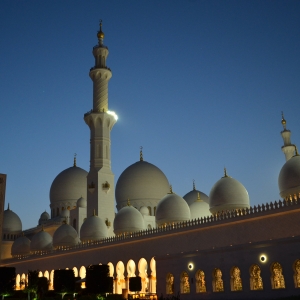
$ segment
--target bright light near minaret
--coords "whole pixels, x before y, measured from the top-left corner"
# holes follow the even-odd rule
[[[117,114],[113,111],[107,111],[108,114],[112,115],[115,119],[117,122],[118,118]]]

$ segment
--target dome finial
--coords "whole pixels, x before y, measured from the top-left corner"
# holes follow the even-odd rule
[[[172,187],[172,185],[170,185],[170,190],[168,194],[173,194]]]
[[[283,126],[284,130],[286,130],[286,119],[285,121],[283,111],[281,112],[282,118],[281,123]]]
[[[100,19],[99,23],[100,29],[97,33],[97,37],[98,39],[99,45],[102,45],[103,43],[104,36],[105,36],[103,32],[102,31],[102,20]]]
[[[143,161],[143,151],[142,153],[143,148],[144,147],[140,146],[140,161]]]
[[[198,191],[197,196],[197,201],[201,201],[200,197],[200,193]]]
[[[7,210],[10,210],[10,206],[8,202],[8,205]]]
[[[131,206],[129,197],[127,200],[127,206]]]
[[[193,190],[196,190],[195,184],[195,180],[193,178]]]
[[[96,210],[94,208],[93,212],[93,216],[96,216]]]
[[[76,158],[77,154],[75,152],[74,155],[74,159],[73,166],[76,167],[77,167],[76,162]]]
[[[224,167],[224,174],[223,178],[228,177],[226,167]]]

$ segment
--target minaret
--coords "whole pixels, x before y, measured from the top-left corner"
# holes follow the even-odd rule
[[[95,66],[90,69],[89,75],[93,82],[93,109],[84,115],[84,119],[90,130],[90,170],[87,179],[87,217],[92,216],[94,210],[99,217],[105,221],[108,226],[109,235],[113,235],[113,231],[110,224],[113,224],[115,214],[114,207],[114,175],[111,170],[111,153],[110,149],[111,145],[110,136],[110,132],[117,120],[117,115],[113,112],[108,110],[108,82],[112,76],[112,72],[106,65],[106,60],[109,53],[108,48],[103,44],[104,34],[102,31],[102,21],[100,21],[100,29],[97,34],[98,40],[98,44],[93,47],[93,54],[95,58]]]
[[[291,132],[291,131],[286,129],[286,121],[284,118],[283,111],[282,113],[282,118],[281,123],[283,127],[283,131],[281,131],[281,135],[283,139],[284,144],[281,148],[285,155],[286,161],[287,161],[292,157],[294,156],[295,149],[295,145],[291,144],[291,138],[290,140]]]

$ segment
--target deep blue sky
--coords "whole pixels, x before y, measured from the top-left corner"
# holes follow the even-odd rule
[[[156,165],[166,174],[176,193],[183,195],[192,189],[192,180],[195,179],[197,188],[208,194],[214,183],[223,176],[223,167],[227,166],[228,174],[243,183],[248,191],[252,205],[280,199],[276,179],[285,160],[281,148],[281,109],[285,114],[288,129],[292,130],[292,142],[300,146],[299,112],[300,104],[300,1],[242,1],[67,1],[23,1],[1,0],[0,5],[0,45],[1,61],[0,84],[0,135],[1,141],[0,172],[8,175],[6,201],[21,218],[24,228],[36,226],[40,215],[45,209],[49,212],[49,189],[55,176],[73,163],[73,153],[77,153],[78,166],[89,170],[89,130],[83,119],[83,114],[92,108],[92,82],[87,74],[93,65],[92,47],[96,44],[99,19],[103,19],[104,41],[110,52],[107,63],[114,73],[109,85],[109,107],[118,114],[119,119],[112,132],[112,166],[116,181],[124,169],[139,159],[139,147],[144,146],[144,159]]]

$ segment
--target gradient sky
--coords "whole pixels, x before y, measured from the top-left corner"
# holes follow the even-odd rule
[[[87,73],[94,64],[92,48],[97,42],[96,34],[99,27],[99,19],[103,20],[104,41],[110,52],[107,63],[114,73],[109,85],[109,108],[118,114],[119,119],[112,131],[112,167],[116,181],[124,169],[139,159],[139,147],[143,146],[144,159],[156,165],[165,173],[173,187],[173,191],[182,196],[192,189],[192,179],[196,180],[196,188],[208,194],[215,182],[223,176],[223,167],[227,168],[228,174],[241,182],[249,192],[251,206],[280,199],[277,180],[280,169],[285,161],[281,148],[281,111],[284,111],[288,129],[292,130],[292,142],[300,146],[299,112],[300,108],[300,1],[251,0],[221,1],[69,1],[24,1],[2,0],[0,4],[0,51],[1,55],[0,90],[0,136],[1,140],[0,173],[7,174],[6,202],[21,218],[24,229],[36,226],[41,213],[46,210],[50,213],[49,191],[52,181],[63,170],[73,165],[73,154],[77,152],[77,165],[89,170],[89,129],[82,116],[92,108],[92,82]]]

